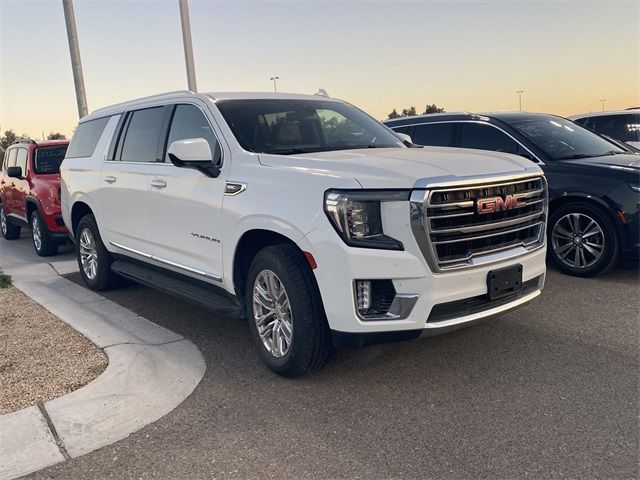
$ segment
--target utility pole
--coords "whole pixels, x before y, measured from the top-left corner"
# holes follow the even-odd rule
[[[273,81],[274,85],[274,93],[277,93],[277,88],[276,81],[280,78],[277,76],[273,76],[275,77],[271,77],[270,80]]]
[[[197,92],[196,78],[195,73],[191,32],[189,12],[188,0],[179,0],[179,1],[184,51],[187,76],[188,89],[193,92]]]
[[[524,90],[519,90],[515,92],[518,94],[519,98],[519,111],[522,111],[522,93],[524,93]]]
[[[78,40],[72,0],[62,0],[70,53],[75,89],[79,117],[82,118],[88,114],[86,97]]]
[[[601,99],[600,101],[602,105],[602,110],[604,113],[605,109],[605,105],[606,99]]]

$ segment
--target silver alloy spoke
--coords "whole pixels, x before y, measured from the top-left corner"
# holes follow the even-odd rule
[[[584,213],[569,213],[558,220],[553,227],[551,234],[551,245],[555,254],[559,260],[571,267],[581,269],[590,267],[600,260],[604,252],[604,232],[595,219]]]
[[[80,246],[80,262],[85,275],[91,280],[95,279],[97,275],[98,263],[97,252],[94,238],[91,232],[87,227],[81,233],[79,242]]]
[[[265,348],[276,358],[284,357],[289,352],[293,338],[293,327],[291,309],[289,299],[284,286],[276,274],[269,270],[263,270],[258,275],[254,283],[252,299],[254,319],[260,339]]]

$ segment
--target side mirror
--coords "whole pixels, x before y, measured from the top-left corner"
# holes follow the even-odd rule
[[[13,166],[11,167],[7,167],[7,173],[8,177],[19,179],[21,179],[23,175],[22,176],[22,171],[21,167],[17,166]]]
[[[209,177],[214,178],[220,176],[220,170],[215,164],[210,150],[209,143],[203,138],[195,138],[176,141],[169,146],[168,153],[169,159],[176,167],[183,168],[188,168],[197,170]]]
[[[395,132],[394,132],[396,136],[398,136],[403,142],[407,142],[413,144],[413,142],[411,136],[408,135],[403,133]]]

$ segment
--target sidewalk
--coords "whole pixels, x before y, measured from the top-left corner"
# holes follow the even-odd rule
[[[167,414],[188,397],[203,377],[206,363],[199,350],[188,340],[62,277],[66,273],[77,271],[77,265],[71,252],[47,259],[37,258],[29,239],[23,238],[15,241],[0,240],[0,265],[13,279],[13,285],[83,335],[104,351],[110,361],[106,370],[91,383],[71,393],[36,406],[29,407],[0,417],[0,480],[11,479],[87,453],[120,440]]]

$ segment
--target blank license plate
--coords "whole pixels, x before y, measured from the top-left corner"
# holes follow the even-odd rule
[[[487,277],[488,295],[491,300],[502,298],[518,292],[522,290],[522,265],[516,265],[510,267],[489,271]]]

